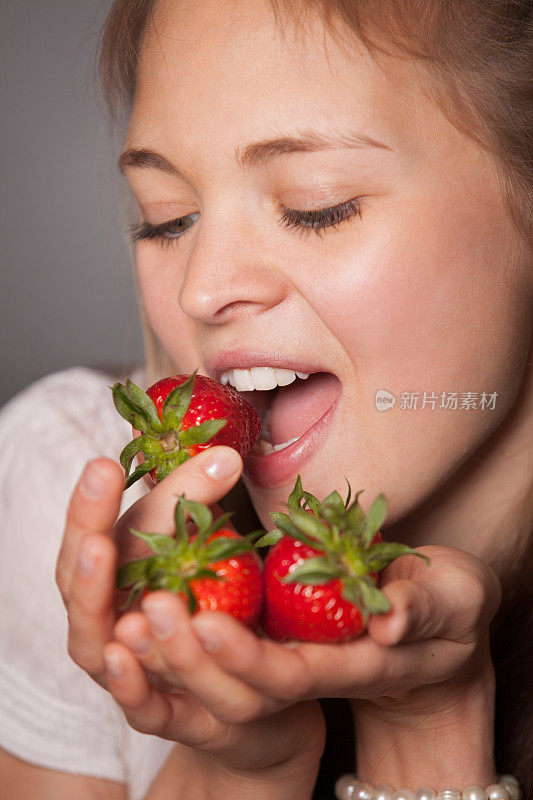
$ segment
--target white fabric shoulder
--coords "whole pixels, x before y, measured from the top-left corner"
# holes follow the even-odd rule
[[[23,760],[52,769],[120,781],[129,784],[131,800],[141,800],[174,744],[130,729],[112,697],[89,678],[67,655],[67,617],[54,579],[55,563],[61,541],[68,500],[86,461],[100,455],[116,459],[131,436],[131,428],[115,411],[109,386],[118,378],[89,368],[73,368],[41,378],[5,405],[0,414],[0,597],[0,746]],[[141,480],[124,493],[121,512],[146,492]],[[143,372],[138,370],[130,377],[143,387]]]

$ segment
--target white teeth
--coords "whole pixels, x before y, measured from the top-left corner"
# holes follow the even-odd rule
[[[284,443],[278,444],[273,446],[274,451],[278,451],[284,449],[301,438],[301,436],[300,436],[293,438]]]
[[[231,369],[222,373],[219,380],[223,385],[227,385],[228,383],[239,391],[249,391],[260,390],[264,391],[273,389],[277,386],[285,386],[290,384],[296,380],[296,376],[302,379],[307,379],[310,374],[286,369],[275,369],[268,367],[254,367],[250,369]]]
[[[253,391],[255,387],[249,370],[233,370],[232,373],[235,388],[239,391]],[[230,384],[231,382],[231,376],[230,378]]]
[[[266,455],[270,453],[274,452],[274,448],[272,444],[261,437],[258,442],[253,449],[258,448],[262,455]]]
[[[275,372],[277,383],[279,386],[283,386],[288,385],[296,380],[296,373],[290,370],[284,369],[276,369]]]
[[[278,385],[276,377],[276,371],[268,367],[254,367],[250,370],[243,370],[243,372],[248,372],[251,376],[252,388],[259,390],[269,390],[274,388]],[[234,375],[239,372],[242,370],[234,370]]]

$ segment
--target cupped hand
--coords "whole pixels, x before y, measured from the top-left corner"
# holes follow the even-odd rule
[[[137,653],[138,660],[150,671],[174,686],[195,690],[204,685],[204,701],[219,720],[244,723],[278,712],[291,704],[323,697],[363,699],[379,703],[391,698],[402,700],[405,713],[410,703],[437,707],[454,689],[476,674],[489,657],[488,628],[501,600],[500,582],[490,567],[466,552],[446,546],[425,546],[417,549],[431,559],[430,565],[410,554],[396,559],[382,574],[380,587],[391,603],[391,612],[370,618],[367,632],[359,638],[343,643],[325,644],[292,642],[279,643],[257,635],[228,615],[210,611],[199,611],[189,622],[178,598],[162,591],[144,600],[143,611],[127,616],[117,624],[114,636]],[[215,686],[227,687],[221,695],[210,689]],[[204,655],[199,651],[198,640],[204,642]]]
[[[239,479],[243,461],[234,449],[215,446],[185,462],[127,510],[117,522],[125,476],[118,464],[104,457],[88,464],[73,492],[67,514],[64,536],[56,567],[56,580],[69,616],[68,646],[70,657],[96,681],[111,692],[132,727],[203,751],[236,771],[270,774],[281,765],[300,774],[311,790],[325,742],[325,721],[317,701],[288,704],[267,717],[259,712],[260,694],[221,670],[204,649],[191,626],[192,620],[181,598],[166,592],[155,592],[143,601],[143,607],[155,620],[160,602],[171,604],[171,636],[166,635],[165,622],[149,628],[145,611],[116,612],[115,570],[119,564],[148,554],[147,546],[129,533],[129,528],[172,534],[174,527],[174,509],[179,495],[210,506],[215,518],[223,511],[216,504]],[[171,648],[168,657],[176,669],[164,667],[161,654],[152,663],[153,647],[143,650],[155,632],[163,648]],[[209,471],[209,465],[226,463],[225,474]],[[145,653],[135,658],[127,643]]]
[[[212,447],[187,461],[135,503],[118,519],[124,485],[124,472],[118,463],[106,458],[99,458],[87,464],[72,494],[67,512],[63,539],[56,565],[56,581],[69,616],[69,652],[74,661],[105,687],[106,682],[101,649],[111,638],[117,616],[114,599],[115,569],[122,563],[146,555],[150,552],[146,544],[129,533],[129,528],[171,534],[174,529],[174,510],[178,497],[183,493],[188,498],[211,506],[215,517],[222,511],[215,505],[236,483],[242,471],[242,458],[230,447]]]

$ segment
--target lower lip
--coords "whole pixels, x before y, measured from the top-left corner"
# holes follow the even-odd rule
[[[325,437],[326,429],[332,422],[339,405],[339,396],[319,420],[295,442],[284,449],[264,455],[250,453],[244,461],[244,474],[255,484],[264,488],[272,488],[290,481],[301,469],[304,464],[317,454],[317,450]]]

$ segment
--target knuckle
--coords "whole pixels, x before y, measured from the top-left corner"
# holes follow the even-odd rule
[[[254,701],[249,701],[245,704],[239,703],[230,706],[222,711],[218,716],[219,720],[228,724],[243,724],[252,722],[261,714],[262,704],[258,699]]]
[[[306,697],[308,690],[308,679],[303,676],[298,676],[291,674],[284,679],[283,683],[276,690],[274,694],[275,699],[283,701],[292,701],[302,699]]]
[[[311,695],[312,679],[313,673],[299,653],[301,663],[298,669],[287,670],[282,682],[271,695],[276,699],[282,701],[297,701],[306,699]]]
[[[76,640],[69,639],[68,648],[68,654],[70,657],[79,667],[92,676],[97,675],[102,669],[102,662],[92,653],[75,641]]]
[[[167,651],[163,648],[160,649],[161,661],[168,670],[171,675],[175,672],[177,672],[185,676],[190,675],[195,673],[197,669],[197,665],[193,661],[188,653],[174,650]]]
[[[129,706],[127,707],[121,704],[122,709],[127,721],[130,726],[139,732],[145,734],[150,734],[162,737],[163,733],[161,726],[155,725],[141,715],[138,709],[134,709]]]

